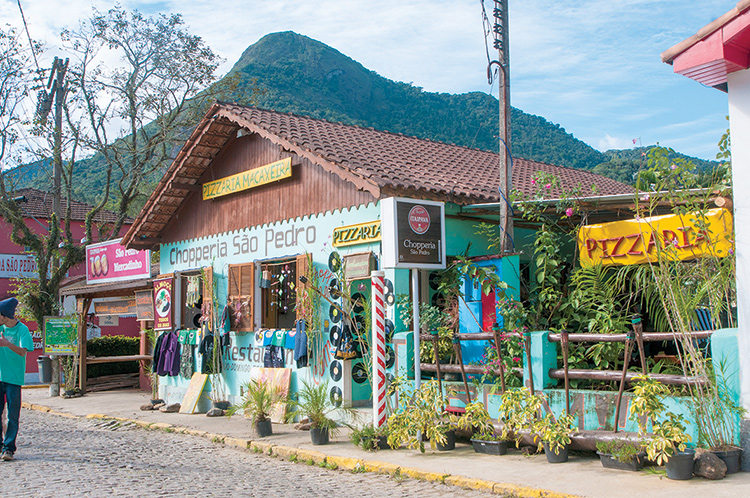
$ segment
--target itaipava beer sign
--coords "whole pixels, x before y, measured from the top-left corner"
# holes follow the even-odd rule
[[[399,198],[388,198],[381,201],[381,225],[384,267],[395,268],[442,269],[446,268],[445,245],[445,225],[444,204],[439,202]]]

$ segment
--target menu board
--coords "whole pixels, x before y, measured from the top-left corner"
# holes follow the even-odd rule
[[[135,307],[137,320],[154,320],[154,310],[153,291],[148,290],[144,291],[139,291],[135,292]]]
[[[76,353],[78,340],[78,324],[76,318],[72,317],[58,317],[50,316],[44,318],[44,353],[48,355],[72,355]]]
[[[174,305],[173,300],[173,276],[165,278],[155,279],[154,282],[153,298],[154,302],[154,330],[171,330],[173,327],[173,309]]]

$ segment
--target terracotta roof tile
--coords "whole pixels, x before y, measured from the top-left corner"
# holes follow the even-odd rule
[[[25,188],[14,191],[11,195],[13,197],[22,197],[27,200],[21,204],[23,214],[29,214],[39,219],[49,219],[54,211],[53,204],[53,197],[51,193],[31,188]],[[93,208],[93,206],[79,201],[71,200],[71,220],[76,221],[85,221],[87,215]],[[116,213],[108,210],[101,210],[95,219],[96,222],[115,222],[117,218]],[[61,200],[62,210],[66,209],[67,199],[63,197]],[[125,223],[128,224],[132,223],[132,218],[127,217]]]

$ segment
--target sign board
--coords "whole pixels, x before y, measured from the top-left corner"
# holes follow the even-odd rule
[[[365,252],[367,253],[362,253],[343,256],[344,273],[346,280],[369,279],[371,271],[376,269],[374,258],[372,252]]]
[[[73,355],[77,352],[78,334],[78,326],[77,319],[73,317],[51,317],[44,317],[44,353],[48,355]]]
[[[97,315],[132,315],[136,313],[136,304],[135,297],[130,298],[101,301],[94,301],[94,313]]]
[[[446,268],[445,243],[445,226],[444,203],[431,201],[397,198],[388,198],[381,201],[383,267],[390,268],[441,269]]]
[[[135,303],[137,320],[154,320],[153,291],[148,290],[146,291],[135,291]]]
[[[677,215],[673,214],[584,226],[580,228],[577,237],[578,248],[581,266],[589,266],[597,264],[608,265],[631,265],[658,261],[660,252],[662,257],[673,261],[699,258],[709,254],[716,257],[728,256],[733,249],[732,234],[732,214],[725,209],[715,208],[707,211],[705,218],[698,223],[698,214]]]
[[[250,170],[217,180],[210,182],[204,183],[202,187],[203,200],[212,199],[246,190],[287,178],[292,177],[291,158],[286,158],[281,160]]]
[[[119,315],[99,315],[99,327],[119,327]]]
[[[358,244],[363,244],[373,242],[381,241],[381,220],[377,220],[369,222],[334,228],[332,244],[335,247],[340,247]]]
[[[165,278],[155,279],[154,284],[153,298],[154,302],[154,330],[171,330],[173,327],[173,309],[174,305],[173,298],[173,276]]]
[[[0,254],[0,278],[8,279],[13,278],[38,278],[38,269],[35,257],[29,254]]]
[[[179,413],[188,414],[193,414],[195,410],[201,394],[205,387],[209,375],[195,372],[192,377],[180,407]]]
[[[120,244],[121,238],[109,241],[86,246],[86,275],[87,285],[150,278],[151,274],[151,261],[150,250],[141,251],[130,249],[126,249]]]

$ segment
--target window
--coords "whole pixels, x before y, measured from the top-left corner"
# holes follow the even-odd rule
[[[227,304],[231,307],[232,315],[232,330],[240,332],[246,332],[253,331],[255,327],[254,312],[255,282],[255,268],[254,263],[236,265],[229,265],[228,270],[228,293]]]
[[[297,258],[290,258],[261,264],[261,308],[262,312],[261,319],[261,327],[275,329],[293,329],[296,319],[296,312]]]

